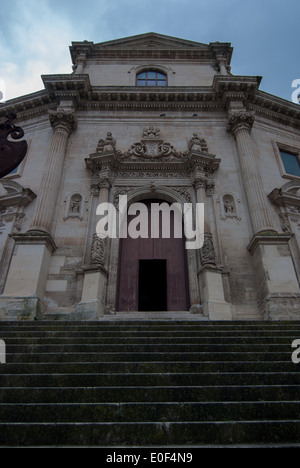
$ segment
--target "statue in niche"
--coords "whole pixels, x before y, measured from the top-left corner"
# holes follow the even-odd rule
[[[78,194],[76,194],[72,196],[70,202],[70,212],[74,214],[79,214],[82,200],[82,196]]]
[[[236,218],[237,220],[241,220],[241,218],[238,212],[238,211],[235,198],[233,195],[226,193],[218,202],[220,205],[221,215],[221,219],[225,220],[224,221],[228,218]],[[240,200],[237,200],[238,203],[240,203]]]
[[[231,215],[236,214],[235,202],[233,196],[231,195],[225,195],[223,198],[224,208],[226,215]]]
[[[66,200],[65,199],[66,205],[66,209],[65,213],[64,220],[67,220],[69,218],[79,218],[81,221],[83,218],[83,208],[84,210],[83,203],[83,199],[82,195],[78,194],[73,194],[71,197]]]

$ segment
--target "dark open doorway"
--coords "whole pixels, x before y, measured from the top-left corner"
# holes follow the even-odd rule
[[[167,310],[167,273],[166,260],[139,260],[139,311],[163,311]]]

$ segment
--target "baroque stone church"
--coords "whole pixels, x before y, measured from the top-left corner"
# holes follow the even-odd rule
[[[97,44],[87,41],[72,43],[70,50],[73,67],[68,74],[42,76],[44,90],[8,101],[0,107],[0,120],[13,111],[17,116],[17,124],[24,130],[28,148],[26,157],[17,169],[2,179],[0,186],[0,320],[28,320],[39,319],[90,320],[163,317],[196,320],[300,320],[300,106],[259,90],[261,77],[235,75],[230,65],[233,49],[230,43],[213,42],[209,45],[152,33]],[[184,238],[165,238],[160,234],[154,238],[99,238],[96,232],[98,204],[111,203],[119,210],[119,199],[125,195],[129,206],[140,201],[150,210],[152,202],[178,205],[205,203],[204,245],[199,249],[186,249]]]

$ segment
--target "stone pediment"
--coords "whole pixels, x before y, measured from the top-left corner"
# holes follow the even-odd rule
[[[155,33],[147,33],[140,35],[132,36],[116,40],[95,44],[95,47],[99,48],[124,49],[147,49],[151,48],[156,49],[201,49],[206,50],[210,47],[205,44],[169,36],[159,34]]]

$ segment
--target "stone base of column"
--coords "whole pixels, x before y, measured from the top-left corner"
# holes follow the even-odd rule
[[[279,295],[271,295],[267,296],[259,306],[260,313],[265,321],[282,321],[286,320],[291,321],[300,321],[300,294],[296,295],[283,295],[277,294]]]
[[[300,289],[290,249],[289,242],[292,235],[271,233],[259,233],[254,236],[247,248],[253,257],[254,267],[257,277],[259,298],[260,302],[259,309],[262,316],[265,320],[300,320]]]
[[[39,314],[43,312],[44,307],[42,302],[49,270],[51,256],[56,247],[52,238],[49,234],[35,233],[34,232],[22,234],[13,234],[12,236],[15,241],[14,250],[6,281],[3,293],[0,297],[0,308],[2,317],[11,316],[11,318],[32,320]]]
[[[89,266],[83,267],[84,275],[84,281],[81,301],[76,306],[76,310],[75,315],[78,320],[96,320],[104,316],[105,311],[104,300],[104,293],[107,281],[107,273],[104,267],[100,265]]]
[[[232,321],[232,316],[230,304],[225,301],[222,274],[221,270],[212,266],[205,266],[200,270],[199,275],[200,287],[202,299],[202,307],[203,315],[209,317],[210,320],[223,321],[221,320]]]
[[[35,296],[26,296],[22,297],[18,296],[10,296],[0,295],[0,321],[31,321],[43,313],[44,308],[42,303],[39,297]]]

